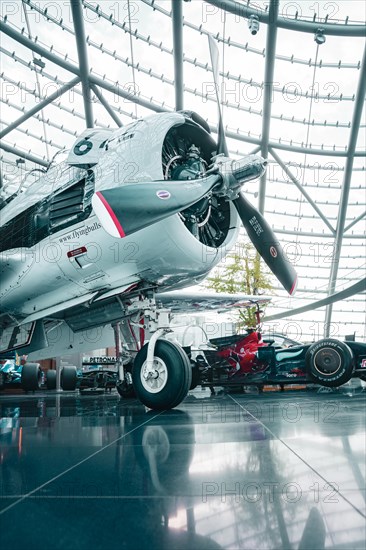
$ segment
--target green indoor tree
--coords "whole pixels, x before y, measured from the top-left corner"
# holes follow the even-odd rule
[[[206,287],[217,292],[236,293],[243,293],[253,295],[263,294],[272,289],[271,279],[269,270],[260,257],[251,243],[238,242],[232,252],[213,270],[211,274],[206,280]],[[240,311],[238,317],[238,328],[251,327],[256,327],[255,308],[251,308]]]

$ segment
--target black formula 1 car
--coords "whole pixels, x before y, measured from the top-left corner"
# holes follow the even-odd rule
[[[243,334],[209,340],[211,344],[194,358],[194,353],[190,350],[191,360],[193,368],[192,388],[199,384],[203,386],[228,386],[255,385],[261,389],[265,385],[279,385],[283,388],[284,384],[317,384],[329,387],[336,387],[344,384],[354,377],[358,377],[366,382],[366,344],[353,341],[347,341],[343,342],[332,338],[326,338],[311,344],[292,344],[288,347],[276,346],[276,339],[262,340],[262,335],[259,331],[250,330]]]
[[[94,370],[78,374],[78,381],[76,386],[81,393],[94,393],[109,391],[116,387],[116,384],[118,380],[118,372],[113,370],[105,369]]]
[[[81,393],[102,393],[107,391],[111,392],[115,388],[122,397],[133,397],[135,394],[132,384],[132,377],[131,375],[133,362],[129,354],[124,353],[122,360],[124,365],[125,375],[125,380],[120,381],[116,358],[99,357],[100,364],[95,361],[83,362],[83,370],[78,372],[78,378],[77,387]],[[109,369],[106,365],[110,365]]]

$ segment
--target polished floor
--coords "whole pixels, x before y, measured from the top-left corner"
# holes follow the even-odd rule
[[[0,450],[0,546],[2,550],[146,549],[151,550],[198,549],[270,549],[319,550],[323,548],[365,549],[365,391],[360,388],[331,393],[304,391],[269,392],[262,395],[224,394],[211,397],[208,391],[197,390],[178,409],[161,413],[148,412],[137,400],[120,400],[117,394],[95,396],[42,393],[33,395],[1,396]]]

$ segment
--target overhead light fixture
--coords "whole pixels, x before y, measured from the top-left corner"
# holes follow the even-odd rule
[[[315,32],[314,38],[315,42],[319,45],[324,44],[326,40],[326,38],[324,34],[324,29],[320,28]]]
[[[248,19],[248,27],[252,35],[256,35],[259,30],[259,20],[258,16],[254,15],[251,15]]]

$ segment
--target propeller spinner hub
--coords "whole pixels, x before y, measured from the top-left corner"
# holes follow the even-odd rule
[[[243,184],[259,177],[265,172],[268,161],[257,155],[248,155],[237,161],[224,156],[217,156],[215,162],[215,168],[222,177],[222,184],[216,189],[216,193],[221,196],[225,196],[230,200],[236,199]]]

